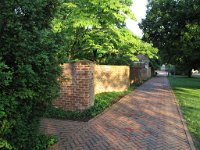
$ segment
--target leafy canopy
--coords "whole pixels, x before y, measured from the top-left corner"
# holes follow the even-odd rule
[[[140,26],[144,33],[143,39],[148,42],[151,42],[160,50],[159,53],[164,63],[176,64],[184,67],[190,71],[191,73],[191,69],[196,69],[200,67],[200,60],[199,62],[200,55],[199,46],[200,17],[199,19],[200,11],[200,6],[198,1],[190,0],[183,0],[179,1],[175,0],[149,0],[148,8],[147,13],[146,19],[143,20]]]
[[[58,41],[60,50],[60,54],[65,54],[66,59],[70,60],[79,59],[83,59],[83,58],[96,61],[99,63],[106,63],[110,57],[119,57],[123,56],[133,60],[137,59],[134,54],[141,53],[150,57],[154,57],[158,49],[153,48],[152,45],[143,42],[131,32],[126,28],[125,20],[128,18],[135,19],[134,15],[131,10],[130,7],[132,3],[132,0],[109,0],[111,1],[103,0],[102,1],[96,0],[83,0],[79,1],[71,0],[63,0],[63,2],[60,6],[55,17],[52,22],[52,26],[54,33],[59,34]]]

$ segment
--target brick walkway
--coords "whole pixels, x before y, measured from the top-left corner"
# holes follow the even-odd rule
[[[42,119],[42,129],[47,133],[56,135],[60,138],[57,144],[50,148],[50,150],[125,150],[187,150],[191,149],[188,140],[184,127],[181,116],[178,111],[174,97],[170,89],[168,81],[165,77],[157,77],[150,80],[134,91],[120,100],[119,102],[115,104],[103,114],[87,122],[64,121],[52,119]]]

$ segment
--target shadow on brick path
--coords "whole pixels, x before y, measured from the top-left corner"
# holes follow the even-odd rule
[[[128,95],[123,98],[104,113],[101,115],[87,122],[68,121],[51,119],[42,119],[41,123],[42,127],[42,130],[49,134],[53,134],[59,136],[59,142],[50,148],[48,150],[120,150],[187,150],[191,149],[186,134],[183,124],[181,120],[182,119],[178,111],[176,102],[169,86],[168,80],[164,77],[155,77],[148,81]]]

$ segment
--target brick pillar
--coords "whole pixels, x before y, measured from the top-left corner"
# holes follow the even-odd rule
[[[94,104],[94,76],[93,78],[94,70],[94,65],[92,62],[88,61],[78,61],[80,62],[71,63],[67,63],[63,65],[63,74],[66,78],[66,80],[61,82],[60,91],[60,95],[58,99],[54,102],[54,105],[68,111],[82,111],[88,108]]]
[[[145,64],[134,64],[134,66],[130,66],[130,80],[131,84],[136,83],[141,83],[144,77],[143,72],[145,66],[143,65]]]

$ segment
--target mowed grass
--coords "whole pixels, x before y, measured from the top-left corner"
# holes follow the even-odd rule
[[[175,94],[178,101],[185,119],[189,130],[193,138],[193,140],[197,149],[200,150],[200,77],[194,77],[190,78],[179,76],[178,76],[175,78],[170,77],[167,79],[169,79],[171,86]]]

